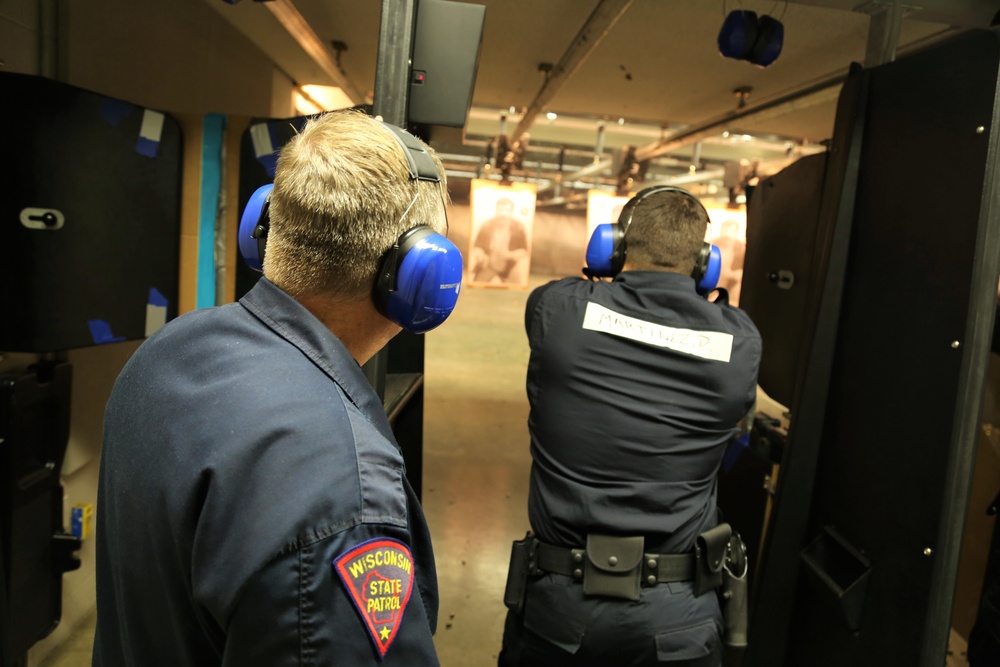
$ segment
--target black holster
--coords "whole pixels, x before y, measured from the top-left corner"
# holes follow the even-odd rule
[[[513,542],[508,573],[504,595],[504,603],[506,607],[517,614],[521,614],[523,610],[528,577],[533,574],[537,573],[537,560],[535,552],[538,541],[529,530],[524,539]]]
[[[747,583],[748,563],[744,544],[739,534],[733,531],[729,523],[721,523],[699,535],[695,543],[696,563],[694,593],[699,596],[711,590],[717,590],[723,614],[723,640],[727,646],[734,648],[747,647],[748,604],[747,595]]]
[[[748,610],[748,593],[747,589],[748,563],[745,546],[739,534],[734,532],[731,536],[723,569],[723,582],[720,597],[723,613],[723,640],[726,645],[733,648],[743,648],[747,646]]]

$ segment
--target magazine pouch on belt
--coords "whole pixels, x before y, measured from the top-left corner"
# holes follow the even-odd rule
[[[644,549],[644,537],[621,537],[601,535],[588,535],[587,539],[583,589],[585,595],[604,596],[635,601],[639,600],[640,592],[641,565]]]
[[[732,532],[731,526],[727,523],[722,523],[704,532],[697,537],[695,545],[696,563],[694,594],[699,596],[709,591],[718,589],[723,584],[723,569]]]

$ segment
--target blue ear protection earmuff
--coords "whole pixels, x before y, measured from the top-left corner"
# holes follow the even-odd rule
[[[454,309],[460,292],[463,273],[461,253],[453,243],[428,225],[418,224],[401,235],[394,245],[382,254],[372,296],[379,311],[389,319],[412,333],[424,333],[443,323]],[[242,215],[239,230],[239,248],[244,261],[255,270],[262,271],[268,227],[268,202],[272,184],[259,187],[251,197]],[[396,138],[407,158],[411,180],[440,182],[437,164],[418,139],[402,129],[384,122],[384,127]]]
[[[747,10],[734,10],[727,15],[718,35],[718,45],[720,53],[725,57],[740,60],[744,60],[763,68],[773,63],[782,52],[784,27],[780,21],[768,15],[757,16],[755,12]]]
[[[394,246],[383,256],[375,288],[376,305],[387,318],[414,333],[423,333],[436,327],[445,321],[456,305],[460,290],[463,273],[461,257],[456,247],[446,238],[422,224],[405,232]]]
[[[402,234],[395,244],[384,254],[380,264],[374,292],[375,304],[383,315],[412,333],[425,333],[444,322],[456,306],[462,284],[463,266],[461,253],[453,243],[427,225],[420,224]],[[439,183],[441,178],[434,160],[420,141],[404,130],[388,123],[383,124],[399,142],[408,161],[411,180],[421,180]],[[442,195],[442,208],[446,204]]]
[[[251,196],[242,214],[238,232],[238,244],[241,255],[249,267],[257,271],[262,271],[266,240],[269,227],[268,207],[269,197],[273,184],[267,184],[258,188]]]
[[[661,185],[647,188],[641,191],[625,204],[617,222],[598,225],[595,229],[588,244],[586,255],[587,266],[584,270],[584,274],[589,277],[613,277],[620,273],[625,263],[627,253],[626,234],[636,208],[643,200],[655,194],[667,192],[675,192],[683,194],[692,199],[704,213],[705,219],[709,219],[707,211],[698,199],[685,190],[675,186]],[[699,293],[705,295],[716,289],[721,272],[721,253],[718,247],[705,242],[702,248],[692,275],[696,282],[696,288]]]

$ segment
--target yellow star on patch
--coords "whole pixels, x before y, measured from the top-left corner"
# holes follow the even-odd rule
[[[380,632],[381,639],[384,641],[388,638],[390,634],[390,629],[386,626],[384,626]]]

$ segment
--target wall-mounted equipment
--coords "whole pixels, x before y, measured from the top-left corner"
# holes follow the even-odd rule
[[[408,121],[416,125],[432,125],[461,128],[465,125],[472,98],[478,65],[486,6],[469,3],[444,0],[421,0],[418,7],[410,81]]]

